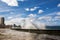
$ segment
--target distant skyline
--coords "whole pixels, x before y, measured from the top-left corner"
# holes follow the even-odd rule
[[[37,25],[39,23],[43,23],[47,25],[60,25],[60,0],[0,0],[0,18],[1,16],[5,17],[5,23],[8,24],[20,24],[22,20],[26,19],[24,20],[28,19],[26,18],[31,19],[29,20],[35,23],[36,21]]]

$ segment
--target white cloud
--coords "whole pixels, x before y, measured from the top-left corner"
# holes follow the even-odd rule
[[[60,19],[60,16],[56,16],[55,19]]]
[[[48,20],[48,19],[51,19],[52,17],[58,13],[54,12],[53,13],[49,13],[50,14],[45,15],[38,18],[37,18],[41,20],[41,19],[47,19]],[[58,12],[59,13],[59,12]]]
[[[10,20],[16,18],[20,18],[22,15],[23,14],[19,15],[21,14],[16,14],[12,15],[7,15],[7,19]]]
[[[26,11],[30,11],[30,9],[29,8],[25,8]]]
[[[51,13],[48,15],[43,16],[38,18],[39,21],[48,25],[59,25],[57,24],[59,20],[60,22],[60,12],[54,12],[52,13]]]
[[[31,14],[29,15],[27,15],[31,17],[35,15]]]
[[[38,8],[40,7],[34,7],[32,8],[25,8],[26,11],[34,11]]]
[[[34,21],[37,15],[35,14],[29,14],[28,17],[29,20],[30,18],[30,21]]]
[[[43,10],[39,10],[38,13],[40,14],[44,12]]]
[[[10,14],[16,14],[14,12],[10,12]]]
[[[30,11],[34,11],[35,9],[36,8],[31,8]]]
[[[9,17],[7,18],[9,19],[14,18],[11,16]]]
[[[0,9],[0,12],[8,12],[12,10],[7,9],[3,9],[5,10]]]
[[[13,15],[7,15],[7,20],[5,22],[6,25],[11,25],[15,24],[20,25],[21,21],[25,18],[19,18],[23,15],[21,14],[15,14]]]
[[[56,6],[60,7],[60,3]]]
[[[35,17],[37,15],[35,14],[30,14],[27,16],[31,17]]]
[[[30,8],[30,11],[33,11],[37,9],[38,8],[40,7],[33,7],[35,8]]]
[[[17,1],[22,1],[22,2],[26,0],[19,0]]]
[[[60,15],[60,12],[55,13],[58,15]]]
[[[18,6],[18,4],[17,0],[2,0],[0,1],[4,2],[10,6]]]
[[[12,18],[14,19],[6,20],[5,23],[7,26],[8,24],[11,25],[15,24],[20,25],[21,21],[25,18]],[[11,18],[11,17],[10,16],[10,18]]]
[[[42,16],[44,17],[39,17],[38,20],[42,20],[51,21],[52,17],[50,16]]]

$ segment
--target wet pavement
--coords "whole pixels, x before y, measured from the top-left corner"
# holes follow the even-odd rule
[[[19,31],[8,29],[0,29],[0,40],[60,40],[60,36],[54,35],[43,34],[39,34],[26,32]]]

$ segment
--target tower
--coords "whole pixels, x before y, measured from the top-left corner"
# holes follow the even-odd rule
[[[4,17],[0,17],[0,25],[4,25]]]

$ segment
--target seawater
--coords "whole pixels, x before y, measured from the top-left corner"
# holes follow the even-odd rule
[[[49,30],[60,30],[60,26],[46,26],[46,29]]]

